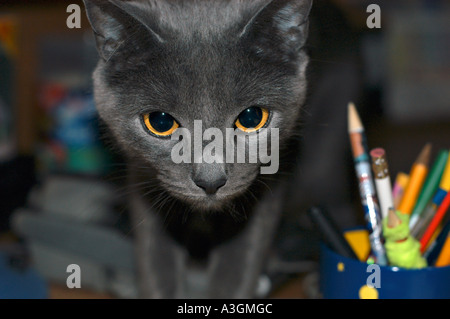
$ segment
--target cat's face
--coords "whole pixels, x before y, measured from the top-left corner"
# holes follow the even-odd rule
[[[94,84],[96,103],[100,115],[127,154],[138,157],[157,172],[157,177],[165,189],[174,196],[199,208],[219,208],[226,202],[245,191],[254,181],[260,172],[261,163],[239,163],[235,161],[222,163],[195,163],[194,147],[191,148],[191,163],[176,164],[173,159],[173,149],[179,142],[171,139],[170,134],[181,128],[186,129],[194,139],[194,121],[201,121],[202,133],[209,128],[217,128],[226,136],[226,128],[246,127],[253,128],[259,124],[268,129],[279,128],[279,144],[292,135],[305,95],[306,86],[305,73],[307,58],[302,50],[307,34],[307,15],[311,5],[309,0],[267,0],[167,1],[101,1],[85,0],[88,16],[94,29],[101,59],[94,74]],[[212,141],[203,141],[203,147]]]

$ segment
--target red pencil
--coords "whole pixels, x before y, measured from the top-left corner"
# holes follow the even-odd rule
[[[425,250],[427,246],[429,241],[439,225],[445,215],[447,211],[450,207],[450,191],[449,191],[442,202],[435,214],[428,227],[425,232],[420,241],[421,247],[422,254]]]

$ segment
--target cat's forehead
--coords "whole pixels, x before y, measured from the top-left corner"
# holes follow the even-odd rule
[[[187,36],[194,34],[211,35],[234,27],[256,13],[266,3],[270,0],[143,0],[137,4],[140,9],[151,14],[152,18],[155,19],[160,28],[164,30],[170,30],[180,35]]]

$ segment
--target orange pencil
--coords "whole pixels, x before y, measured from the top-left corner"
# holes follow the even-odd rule
[[[414,207],[426,177],[428,173],[428,167],[430,159],[431,148],[431,144],[426,144],[419,155],[412,167],[410,174],[410,178],[399,206],[398,209],[401,213],[410,215]]]
[[[449,235],[446,240],[442,248],[438,258],[435,264],[436,267],[441,267],[450,265],[450,235]]]

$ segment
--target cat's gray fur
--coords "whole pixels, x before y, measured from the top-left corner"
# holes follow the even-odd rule
[[[292,161],[287,159],[296,151],[296,136],[307,87],[306,74],[308,59],[304,49],[308,31],[308,16],[313,0],[162,0],[118,1],[85,0],[88,17],[95,33],[100,60],[94,74],[95,99],[99,113],[128,158],[130,185],[135,185],[135,190],[130,197],[130,209],[135,232],[137,264],[142,298],[185,297],[185,269],[192,256],[206,262],[209,285],[205,296],[219,298],[252,297],[278,224],[286,194],[285,174]],[[142,127],[139,117],[145,112],[166,111],[192,132],[194,120],[203,120],[203,129],[214,127],[224,130],[232,125],[240,112],[253,105],[268,107],[273,114],[268,127],[280,128],[281,160],[280,173],[265,179],[259,175],[259,164],[174,164],[170,156],[174,141],[149,135]],[[212,180],[225,175],[228,182],[213,196],[209,196],[192,181],[196,173]]]

